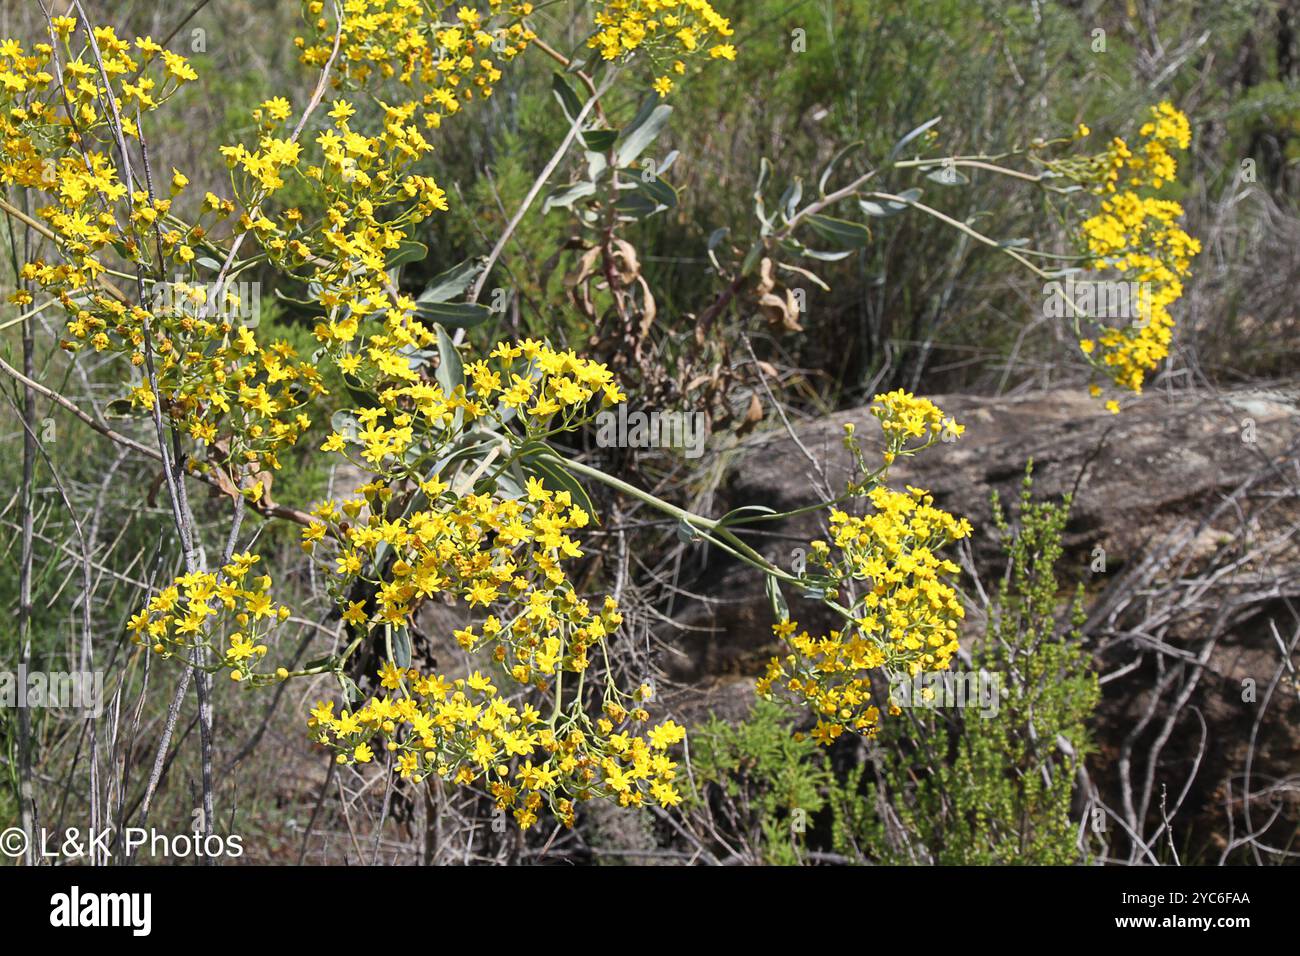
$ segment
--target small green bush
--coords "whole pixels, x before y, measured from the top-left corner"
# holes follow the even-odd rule
[[[1014,526],[994,495],[994,515],[1007,557],[1007,572],[989,608],[985,636],[971,654],[970,671],[995,676],[1003,690],[997,708],[909,708],[883,722],[882,734],[869,746],[854,744],[827,751],[793,731],[797,716],[779,703],[760,703],[746,721],[733,726],[715,718],[692,733],[692,767],[696,784],[693,807],[732,848],[744,847],[766,863],[839,862],[965,864],[1065,864],[1085,861],[1071,809],[1077,772],[1092,746],[1086,725],[1099,699],[1098,685],[1079,631],[1082,607],[1076,595],[1065,627],[1058,623],[1059,589],[1055,571],[1070,503],[1033,502],[1031,471],[1027,469]]]

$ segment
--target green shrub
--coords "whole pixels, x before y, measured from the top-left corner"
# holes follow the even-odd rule
[[[692,767],[696,783],[692,812],[704,816],[731,847],[746,847],[763,862],[785,864],[811,861],[960,864],[1063,864],[1083,861],[1071,808],[1077,770],[1092,748],[1086,725],[1099,699],[1098,685],[1078,630],[1083,610],[1076,595],[1065,627],[1056,621],[1060,599],[1055,571],[1070,503],[1033,502],[1031,474],[1027,470],[1014,527],[994,495],[994,514],[1007,558],[1007,573],[989,607],[986,633],[971,655],[970,671],[994,676],[1003,690],[997,707],[908,708],[884,723],[881,735],[867,747],[852,743],[827,751],[792,730],[797,717],[778,703],[760,703],[747,720],[733,726],[715,718],[692,732]]]

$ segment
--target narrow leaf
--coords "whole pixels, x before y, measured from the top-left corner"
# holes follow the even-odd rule
[[[818,234],[841,249],[863,248],[870,242],[870,231],[863,225],[832,217],[815,214],[808,217],[809,223]]]
[[[395,268],[410,263],[424,260],[428,254],[428,248],[423,243],[410,239],[401,241],[397,249],[393,251],[392,256],[388,259],[386,264],[388,268]]]
[[[571,124],[581,112],[583,104],[575,92],[561,73],[557,72],[553,75],[552,84],[552,90],[569,120]]]
[[[620,137],[615,153],[616,166],[625,167],[633,163],[648,146],[655,140],[666,124],[672,112],[672,107],[664,103],[654,107],[644,121],[638,125],[625,129]]]
[[[491,315],[491,311],[487,306],[477,303],[469,303],[417,302],[416,314],[420,319],[430,323],[436,323],[446,328],[468,328],[476,326],[487,320]]]
[[[417,303],[440,303],[447,302],[465,292],[477,276],[482,266],[481,260],[472,258],[458,264],[436,276],[416,299]]]
[[[588,149],[603,153],[608,151],[617,140],[620,131],[614,130],[589,130],[582,133],[584,143]]]
[[[895,145],[888,156],[886,163],[891,163],[900,156],[907,145],[916,139],[939,122],[942,117],[934,117],[912,130],[900,139]]]

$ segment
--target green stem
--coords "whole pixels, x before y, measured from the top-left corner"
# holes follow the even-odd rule
[[[801,586],[800,579],[774,565],[720,524],[719,520],[707,518],[681,508],[661,499],[654,495],[591,466],[554,455],[545,455],[544,459],[598,481],[641,501],[662,512],[676,518],[697,531],[711,543],[742,561],[769,575],[788,583]]]

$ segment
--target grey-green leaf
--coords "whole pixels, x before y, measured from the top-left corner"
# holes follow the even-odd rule
[[[586,130],[582,135],[584,143],[588,149],[603,153],[608,151],[616,142],[619,134],[618,130]]]
[[[615,206],[619,213],[629,216],[634,219],[644,219],[661,209],[660,204],[640,191],[636,191],[620,197]]]
[[[789,620],[789,609],[775,576],[768,575],[766,579],[766,591],[774,613],[778,620],[782,622]]]
[[[803,186],[801,177],[796,177],[793,182],[786,190],[778,204],[781,211],[787,221],[794,216],[795,212],[802,197]]]
[[[542,209],[543,215],[555,207],[570,208],[576,200],[596,193],[596,185],[591,182],[579,182],[566,187],[552,194],[545,199]]]
[[[765,157],[761,157],[759,175],[755,185],[754,196],[755,200],[761,200],[762,194],[768,178],[771,172],[771,162]]]
[[[456,388],[464,383],[463,362],[453,342],[440,325],[436,330],[438,351],[440,360],[436,374],[436,378],[446,394],[450,395]]]
[[[472,258],[460,263],[441,273],[433,279],[416,300],[418,304],[447,302],[463,293],[469,288],[481,269],[483,263],[478,258]]]
[[[915,202],[922,194],[920,189],[912,188],[898,195],[898,199],[905,201],[887,200],[879,202],[867,199],[860,199],[858,205],[865,215],[880,218],[888,218],[904,211],[909,208],[910,203]]]
[[[468,328],[481,324],[491,316],[491,311],[487,306],[477,303],[417,302],[416,314],[420,319],[430,323],[436,323],[446,328]]]
[[[640,124],[625,129],[621,135],[615,151],[616,166],[625,167],[633,163],[648,146],[655,140],[666,124],[672,112],[672,107],[665,104],[661,104],[654,107]]]
[[[819,177],[818,186],[819,194],[825,197],[827,183],[838,164],[849,155],[864,145],[861,140],[849,144],[837,152],[824,169]]]
[[[678,201],[677,192],[673,187],[661,178],[657,178],[647,181],[639,178],[636,182],[638,187],[657,203],[670,208],[675,208]]]
[[[553,92],[571,123],[572,123],[582,110],[583,104],[561,73],[557,72],[553,75],[552,86]]]
[[[391,636],[392,662],[399,668],[404,670],[412,665],[412,646],[408,627],[398,627],[393,630]]]
[[[870,242],[870,232],[865,225],[818,214],[808,216],[808,222],[821,237],[832,243],[840,249],[853,249],[865,247]]]
[[[934,117],[910,131],[895,144],[887,158],[886,163],[891,163],[900,156],[907,145],[923,134],[938,123],[942,117]]]
[[[413,262],[421,261],[428,256],[428,248],[423,243],[410,239],[401,241],[398,247],[392,254],[386,264],[388,268],[395,268]]]
[[[942,185],[951,186],[967,185],[970,179],[954,167],[942,167],[927,174],[926,178]]]

